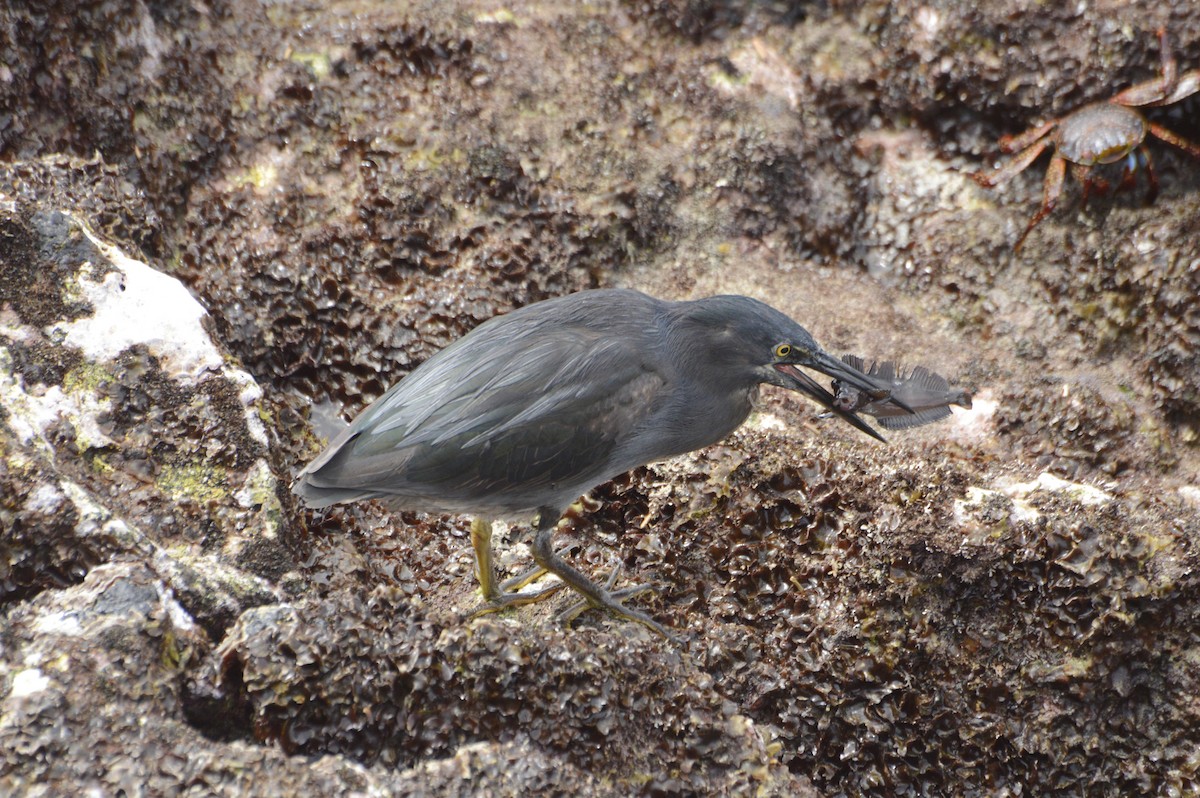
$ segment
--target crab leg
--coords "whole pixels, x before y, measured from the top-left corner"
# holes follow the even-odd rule
[[[1009,153],[1026,148],[1045,136],[1052,129],[1058,124],[1059,120],[1055,119],[1044,123],[1015,136],[1004,135],[998,142],[1000,149],[1004,152]]]
[[[1177,72],[1177,63],[1170,49],[1165,27],[1160,27],[1157,32],[1160,40],[1160,55],[1162,63],[1161,78],[1162,93],[1165,97],[1171,94],[1176,84]]]
[[[1163,106],[1176,103],[1200,91],[1200,70],[1192,70],[1181,75],[1173,91],[1167,94],[1163,99],[1149,104],[1155,106]]]
[[[979,173],[972,173],[973,179],[981,186],[990,188],[1007,181],[1030,165],[1046,148],[1050,143],[1048,139],[1043,139],[1026,149],[1013,159],[993,172],[987,174]]]
[[[1162,65],[1161,74],[1157,78],[1139,83],[1124,90],[1113,97],[1110,102],[1128,106],[1162,105],[1164,98],[1172,95],[1176,85],[1177,64],[1170,50],[1165,28],[1160,28],[1158,32]]]
[[[1052,159],[1045,178],[1042,207],[1031,219],[1014,247],[1014,251],[1019,251],[1028,235],[1035,226],[1053,211],[1061,192],[1066,170],[1066,160],[1055,153]]]
[[[1161,77],[1130,86],[1112,97],[1110,101],[1116,104],[1133,107],[1153,105],[1158,105],[1166,94]]]
[[[1094,177],[1092,167],[1074,163],[1070,165],[1072,174],[1082,185],[1081,209],[1086,209],[1088,199],[1093,189],[1099,194],[1107,194],[1111,187],[1107,180],[1101,177]]]
[[[1155,123],[1149,122],[1147,129],[1150,134],[1159,139],[1180,148],[1194,157],[1200,158],[1200,146],[1190,141]]]
[[[1149,150],[1144,143],[1138,150],[1143,160],[1147,175],[1148,187],[1145,202],[1148,205],[1154,202],[1158,194],[1159,188],[1158,176],[1154,170]]]

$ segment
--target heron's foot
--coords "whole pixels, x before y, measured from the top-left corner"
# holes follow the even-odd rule
[[[585,611],[590,608],[605,609],[613,609],[609,603],[594,603],[587,599],[581,599],[559,613],[556,617],[559,622],[565,625],[570,625]],[[615,603],[648,592],[659,592],[659,586],[652,583],[645,583],[606,593]],[[634,611],[620,603],[621,610],[616,613],[624,618],[624,613]]]
[[[485,598],[484,603],[467,612],[467,618],[473,618],[501,611],[509,608],[533,604],[547,599],[559,592],[566,584],[562,582],[557,582],[539,590],[527,592],[508,591],[499,593],[491,597]],[[525,584],[533,580],[528,578]]]
[[[649,584],[641,584],[615,591],[611,590],[619,573],[619,569],[615,569],[608,577],[603,587],[595,583],[585,574],[567,562],[554,551],[551,538],[555,522],[552,508],[539,508],[539,517],[536,534],[530,546],[535,562],[547,571],[554,574],[584,599],[583,606],[573,605],[559,616],[568,622],[589,606],[603,609],[620,618],[637,622],[672,642],[682,644],[682,640],[674,636],[664,627],[644,612],[625,606],[621,600],[657,588]]]
[[[585,597],[559,613],[556,617],[558,621],[564,625],[568,626],[585,610],[595,605]],[[656,590],[653,585],[647,583],[636,587],[640,589],[623,589],[615,594],[608,592],[610,596],[615,599],[626,598],[643,592]],[[608,577],[605,582],[602,592],[611,591],[622,569],[622,564],[618,563]]]
[[[501,594],[513,593],[520,591],[535,581],[548,572],[546,569],[540,566],[536,566],[521,574],[519,574],[501,583],[499,590]]]
[[[610,593],[606,591],[594,602],[590,598],[579,603],[578,608],[572,607],[559,616],[567,621],[591,606],[605,610],[611,614],[622,619],[637,622],[674,644],[681,645],[685,642],[681,637],[675,635],[649,615],[639,610],[624,605],[620,600],[649,591],[658,591],[658,585],[642,584]]]
[[[595,598],[589,597],[579,600],[556,616],[557,620],[564,625],[569,625],[583,612],[590,608],[603,609],[618,617],[640,623],[670,641],[679,644],[681,640],[644,612],[624,605],[621,601],[647,592],[658,592],[660,587],[652,583],[644,583],[620,589],[615,591],[611,590],[621,570],[618,565],[608,577],[603,588],[597,590]]]

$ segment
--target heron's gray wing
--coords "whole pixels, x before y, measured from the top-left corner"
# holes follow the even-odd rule
[[[599,336],[587,330],[559,328],[553,334],[530,336],[498,346],[484,338],[474,341],[470,360],[447,356],[437,358],[399,384],[355,421],[338,450],[308,476],[310,482],[323,488],[368,490],[376,496],[434,494],[459,503],[502,493],[537,493],[587,483],[579,492],[609,475],[610,458],[623,432],[650,412],[652,401],[666,381],[648,362],[636,340]]]

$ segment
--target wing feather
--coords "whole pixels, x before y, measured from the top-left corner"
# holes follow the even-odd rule
[[[602,337],[592,328],[557,325],[551,330],[527,323],[510,335],[483,330],[452,344],[394,387],[358,417],[333,445],[300,475],[311,488],[345,494],[402,497],[410,496],[444,508],[486,503],[487,497],[507,495],[504,501],[519,504],[527,497],[560,489],[575,496],[605,478],[622,432],[648,415],[667,378],[650,366],[636,334],[626,338]],[[464,356],[474,370],[463,372]]]

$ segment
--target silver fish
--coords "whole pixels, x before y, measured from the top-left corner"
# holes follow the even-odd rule
[[[864,361],[857,356],[843,355],[842,361],[868,375],[889,391],[889,397],[898,399],[914,411],[910,413],[890,402],[889,398],[879,399],[837,380],[833,380],[834,406],[846,412],[862,412],[874,417],[884,429],[894,430],[912,428],[943,419],[951,415],[949,405],[954,404],[969,409],[972,405],[971,394],[959,388],[952,388],[943,377],[919,365],[907,374],[890,360],[880,363],[872,362],[869,370],[864,368]]]

